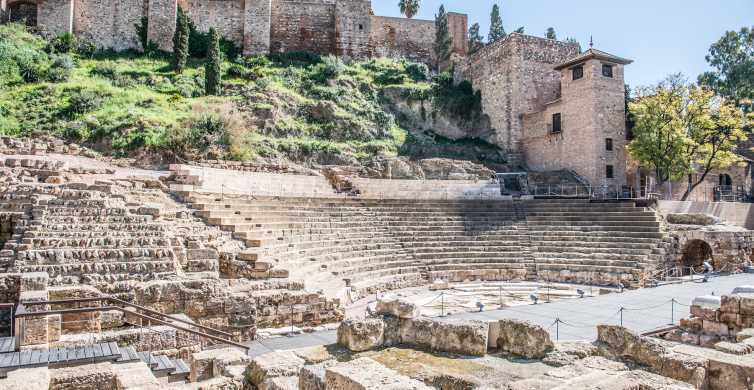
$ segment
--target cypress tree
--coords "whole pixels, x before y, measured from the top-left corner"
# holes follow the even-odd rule
[[[177,73],[182,73],[186,65],[189,54],[189,21],[188,17],[184,12],[181,7],[178,7],[176,28],[173,39],[173,44],[174,68]]]
[[[549,27],[546,32],[544,36],[548,39],[556,40],[557,38],[556,33],[553,27]]]
[[[480,33],[480,27],[478,23],[474,23],[469,30],[468,54],[472,54],[476,52],[481,49],[484,45],[483,39]]]
[[[450,35],[448,17],[443,4],[441,5],[438,13],[435,17],[436,34],[435,38],[434,49],[438,65],[438,67],[443,63],[449,60],[452,52],[452,39]]]
[[[491,16],[491,20],[490,29],[488,37],[488,42],[491,43],[503,38],[507,35],[506,34],[500,13],[500,7],[496,4],[494,4],[492,9]]]
[[[205,93],[208,95],[218,95],[220,91],[221,63],[221,55],[219,43],[219,35],[215,29],[211,28],[209,32],[210,34],[210,46],[209,44],[207,59],[205,65]]]

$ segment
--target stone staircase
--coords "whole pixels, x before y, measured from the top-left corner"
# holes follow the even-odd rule
[[[574,282],[604,285],[631,284],[639,280],[644,271],[654,269],[664,254],[662,232],[653,212],[629,203],[592,203],[586,200],[478,200],[251,197],[190,193],[185,197],[200,217],[233,233],[235,237],[244,241],[249,248],[238,256],[259,272],[259,278],[275,275],[305,280],[309,288],[323,289],[330,296],[350,285],[361,296],[379,291],[425,284],[436,279],[451,281],[478,280],[529,280],[544,279],[555,282]]]

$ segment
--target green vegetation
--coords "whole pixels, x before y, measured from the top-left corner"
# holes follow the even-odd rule
[[[176,73],[182,73],[188,60],[189,54],[189,37],[190,33],[189,24],[189,19],[181,7],[179,5],[177,13],[177,19],[176,28],[173,39],[173,51],[174,61],[173,66]]]
[[[482,37],[480,33],[480,26],[478,23],[474,23],[469,30],[468,54],[473,54],[480,50],[480,49],[484,47],[484,42]]]
[[[493,3],[493,6],[490,17],[490,27],[488,37],[488,43],[492,43],[496,41],[505,37],[506,33],[504,28],[500,11],[499,5]]]
[[[438,66],[446,62],[450,59],[452,51],[452,39],[450,35],[448,16],[443,5],[441,5],[435,19],[436,34],[434,44],[434,51]]]
[[[208,95],[219,95],[221,87],[221,71],[222,61],[219,44],[219,36],[216,30],[213,27],[210,31],[210,45],[205,65],[205,93]]]
[[[426,145],[443,143],[442,150],[452,149],[455,157],[469,142],[459,143],[461,149],[447,147],[450,140],[437,141],[430,135],[412,135],[397,125],[393,114],[385,110],[384,89],[399,88],[408,98],[429,99],[462,114],[476,105],[470,85],[451,86],[448,75],[433,78],[426,65],[383,59],[347,64],[332,56],[321,57],[310,53],[291,53],[238,58],[220,63],[217,81],[221,88],[218,96],[205,96],[207,73],[204,58],[189,57],[181,74],[173,72],[173,56],[155,51],[148,53],[91,53],[88,49],[68,54],[57,53],[66,45],[52,45],[16,24],[0,26],[0,134],[18,136],[46,133],[84,144],[110,155],[164,158],[248,160],[257,157],[286,157],[299,162],[324,164],[357,163],[381,154],[390,155],[423,150]]]
[[[399,0],[399,6],[400,12],[410,19],[418,13],[420,6],[420,0]]]

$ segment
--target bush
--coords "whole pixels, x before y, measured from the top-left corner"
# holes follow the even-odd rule
[[[77,53],[81,56],[90,58],[94,56],[94,55],[97,51],[97,48],[94,43],[87,41],[79,41],[79,44],[77,49]]]
[[[48,46],[49,51],[53,53],[72,53],[77,51],[79,46],[78,41],[75,35],[71,33],[64,33],[57,36],[51,40]]]
[[[74,90],[69,96],[69,103],[66,112],[71,116],[83,114],[96,110],[103,104],[104,96],[97,92],[86,89],[81,90]]]
[[[332,55],[322,57],[321,71],[321,75],[327,79],[331,79],[335,78],[342,73],[345,68],[344,63],[338,58]]]
[[[191,57],[200,58],[207,57],[211,43],[210,32],[199,32],[193,22],[189,18],[189,53]],[[221,36],[219,42],[220,52],[224,55],[226,59],[233,60],[241,54],[241,49],[233,42]]]
[[[195,76],[177,75],[173,80],[173,84],[178,94],[186,98],[199,97],[204,94],[204,84],[201,77]]]
[[[319,55],[314,53],[303,51],[295,51],[291,52],[271,54],[270,59],[279,66],[284,67],[296,66],[299,67],[305,67],[321,63],[323,58]]]
[[[430,78],[430,73],[429,69],[426,64],[418,63],[412,63],[410,62],[405,64],[405,68],[406,72],[412,80],[417,81],[426,81]]]
[[[115,64],[109,61],[104,61],[106,62],[101,62],[96,64],[94,68],[90,71],[91,75],[103,77],[109,79],[114,80],[118,74],[117,68],[116,68]]]
[[[72,56],[65,54],[67,55],[60,55],[55,57],[47,75],[47,79],[52,82],[60,82],[67,81],[70,77],[74,66],[74,62]]]
[[[253,79],[253,73],[251,72],[242,65],[237,63],[232,63],[226,71],[226,75],[232,78],[249,79]]]
[[[472,85],[469,81],[463,81],[455,86],[453,77],[450,73],[444,72],[436,77],[432,92],[434,105],[452,114],[465,119],[470,119],[481,112],[481,94],[479,91],[475,92]]]

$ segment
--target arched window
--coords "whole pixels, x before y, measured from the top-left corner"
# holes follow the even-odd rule
[[[719,185],[722,186],[728,186],[728,187],[732,186],[732,178],[727,174],[720,174],[719,177]]]
[[[37,26],[37,7],[36,3],[29,1],[16,1],[18,2],[13,2],[8,5],[8,17],[11,22],[22,22],[31,27]]]

